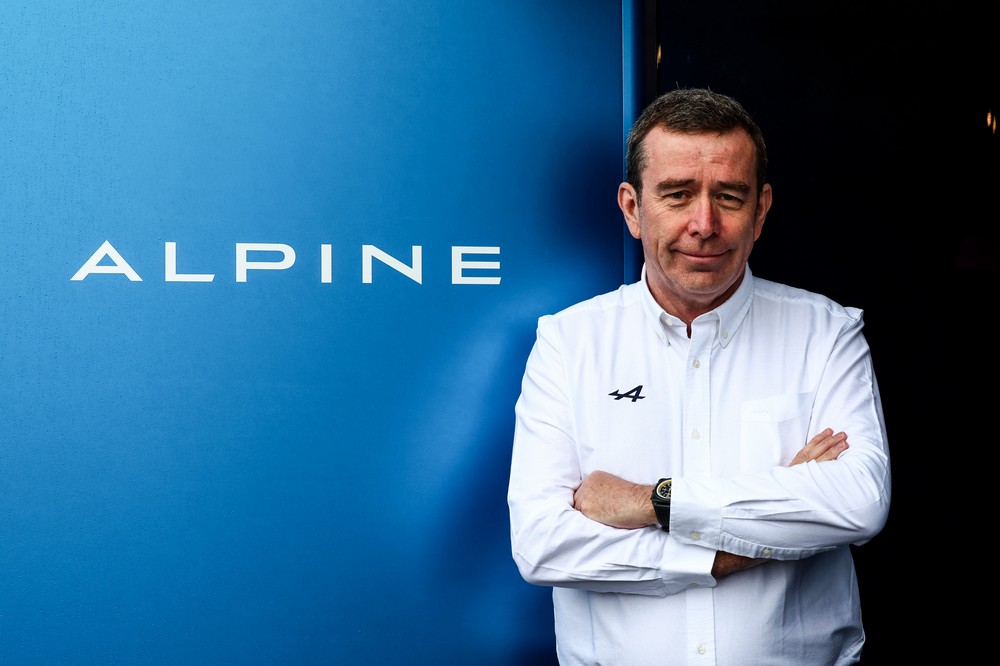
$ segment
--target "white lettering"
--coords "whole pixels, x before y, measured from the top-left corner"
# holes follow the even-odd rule
[[[100,247],[71,278],[72,281],[82,281],[89,275],[94,273],[109,274],[125,274],[131,282],[142,281],[139,276],[112,245],[106,240]],[[100,262],[107,256],[115,265],[100,265]]]
[[[412,246],[412,267],[404,264],[373,245],[363,245],[362,270],[363,274],[362,282],[366,284],[372,283],[372,259],[376,258],[419,284],[422,284],[422,246]]]
[[[165,263],[165,282],[211,282],[215,279],[215,274],[178,274],[176,270],[176,242],[166,242],[164,247]]]
[[[451,246],[451,284],[498,285],[502,282],[500,276],[479,273],[475,271],[499,271],[501,266],[499,260],[500,246]],[[249,272],[255,270],[285,270],[296,264],[296,252],[290,245],[279,243],[235,243],[236,282],[247,282]],[[363,244],[361,260],[362,284],[373,284],[374,264],[376,260],[417,283],[422,285],[422,246],[411,246],[411,257],[409,265],[371,244]],[[72,277],[71,281],[81,281],[92,274],[124,274],[131,282],[142,282],[141,277],[106,239],[101,245]],[[164,282],[215,282],[216,273],[178,273],[178,243],[168,240],[164,245]],[[323,243],[320,247],[319,279],[322,284],[333,283],[333,244]],[[471,255],[493,255],[495,261],[475,260]],[[252,253],[269,253],[279,256],[254,257]]]
[[[253,243],[236,243],[236,282],[247,282],[247,270],[285,270],[294,264],[296,256],[293,248],[285,244]],[[250,252],[278,252],[282,254],[282,258],[279,262],[263,261],[249,261],[247,257]]]
[[[321,244],[321,283],[332,283],[332,246],[329,244]]]
[[[464,254],[488,254],[499,255],[500,247],[470,246],[452,246],[452,284],[499,284],[502,279],[498,276],[493,277],[487,276],[473,277],[464,275],[464,269],[483,269],[500,270],[500,261],[464,261]]]

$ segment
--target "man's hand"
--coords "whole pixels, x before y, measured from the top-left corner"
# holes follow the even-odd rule
[[[633,529],[656,524],[656,518],[650,499],[653,487],[630,482],[607,472],[597,470],[588,475],[574,493],[574,507],[589,518],[613,527]]]
[[[835,460],[848,446],[846,433],[842,432],[834,434],[832,428],[827,428],[812,438],[793,458],[789,466],[811,461],[822,461]]]
[[[723,551],[716,551],[714,563],[710,574],[717,580],[727,575],[753,567],[768,561],[766,558],[751,558],[744,556],[737,555]]]

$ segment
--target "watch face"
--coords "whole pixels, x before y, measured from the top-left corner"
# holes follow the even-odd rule
[[[671,496],[672,480],[668,479],[659,483],[656,489],[656,494],[661,498],[665,500],[670,500]]]

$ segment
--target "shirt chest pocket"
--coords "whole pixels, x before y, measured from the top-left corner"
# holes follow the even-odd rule
[[[743,402],[741,412],[740,465],[741,472],[754,472],[768,470],[776,465],[787,466],[806,442],[814,394],[810,393],[782,394],[763,399]]]

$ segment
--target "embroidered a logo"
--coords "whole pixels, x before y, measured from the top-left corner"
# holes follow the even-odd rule
[[[616,389],[607,395],[613,396],[616,401],[620,400],[624,398],[629,398],[634,403],[640,399],[644,399],[646,396],[641,395],[641,391],[644,385],[639,385],[624,393],[620,393],[618,389]]]

